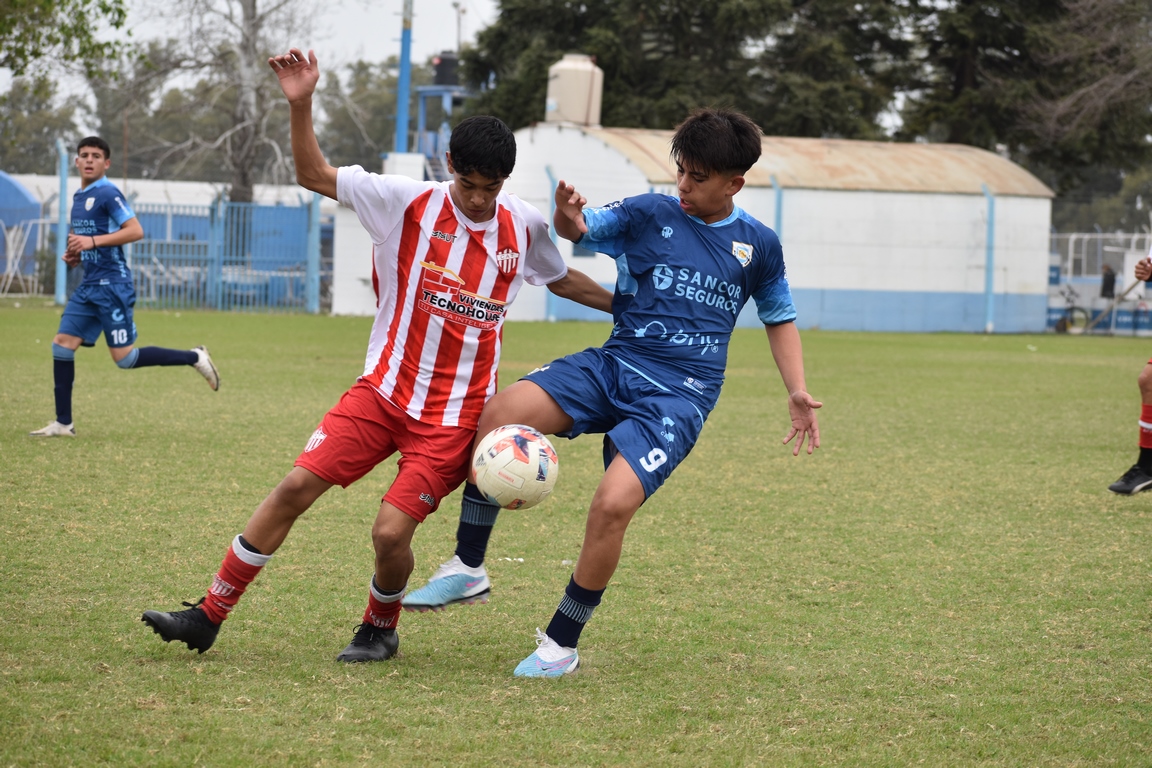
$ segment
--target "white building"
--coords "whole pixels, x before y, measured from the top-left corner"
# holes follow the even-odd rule
[[[995,154],[970,146],[765,137],[761,159],[746,175],[747,182],[735,203],[780,233],[800,327],[868,331],[985,331],[989,321],[996,332],[1044,332],[1048,298],[1050,208],[1053,192],[1024,169]],[[517,131],[518,163],[505,188],[550,214],[555,181],[572,182],[593,206],[651,191],[675,195],[675,169],[668,155],[672,131],[606,128],[547,122]],[[543,289],[526,286],[510,313],[510,319],[591,317],[599,315],[551,296]],[[605,255],[572,255],[571,243],[559,241],[569,263],[609,287],[615,280],[615,264]],[[758,325],[751,302],[740,317],[740,325]],[[991,263],[992,281],[985,281]]]

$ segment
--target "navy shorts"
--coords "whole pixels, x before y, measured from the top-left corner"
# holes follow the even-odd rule
[[[646,498],[650,496],[667,480],[674,468],[686,458],[697,440],[708,414],[694,403],[664,386],[643,372],[600,348],[591,348],[557,360],[523,377],[545,390],[574,421],[571,431],[558,436],[569,438],[588,433],[606,434],[605,455],[606,467],[617,452],[625,458],[642,483]]]
[[[133,315],[135,292],[131,283],[110,283],[108,284],[82,285],[76,289],[66,305],[60,323],[58,333],[80,337],[84,346],[93,346],[103,331],[109,348],[125,347],[134,344],[137,336]]]

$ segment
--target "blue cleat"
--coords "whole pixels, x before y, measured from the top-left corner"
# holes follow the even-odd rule
[[[579,664],[578,651],[574,648],[562,647],[537,627],[536,634],[537,650],[517,665],[513,674],[518,677],[557,677],[575,672]]]
[[[406,595],[401,602],[404,610],[422,612],[444,610],[448,605],[457,604],[487,603],[490,592],[490,581],[483,566],[472,568],[466,565],[456,556],[442,564],[425,586]]]

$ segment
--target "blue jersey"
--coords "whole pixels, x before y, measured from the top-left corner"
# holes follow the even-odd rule
[[[740,311],[750,297],[755,300],[760,320],[770,326],[795,320],[796,315],[786,277],[779,239],[774,232],[738,207],[725,219],[710,225],[683,212],[676,197],[647,193],[599,208],[585,208],[584,215],[589,231],[579,242],[582,247],[607,254],[616,260],[618,276],[613,302],[614,329],[602,348],[664,386],[685,395],[710,410],[716,403],[724,377],[729,339]]]
[[[96,236],[118,231],[124,223],[136,216],[118,188],[105,177],[101,178],[75,193],[71,216],[71,233],[83,236]],[[121,245],[84,250],[81,255],[84,272],[83,284],[132,283],[132,277]]]

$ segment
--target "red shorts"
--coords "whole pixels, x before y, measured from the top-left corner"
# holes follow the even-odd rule
[[[460,427],[429,425],[414,419],[381,396],[373,386],[358,381],[326,415],[294,465],[309,470],[326,481],[346,487],[362,477],[384,460],[399,450],[398,475],[382,499],[420,522],[437,509],[441,500],[459,486],[467,476],[475,430]]]

